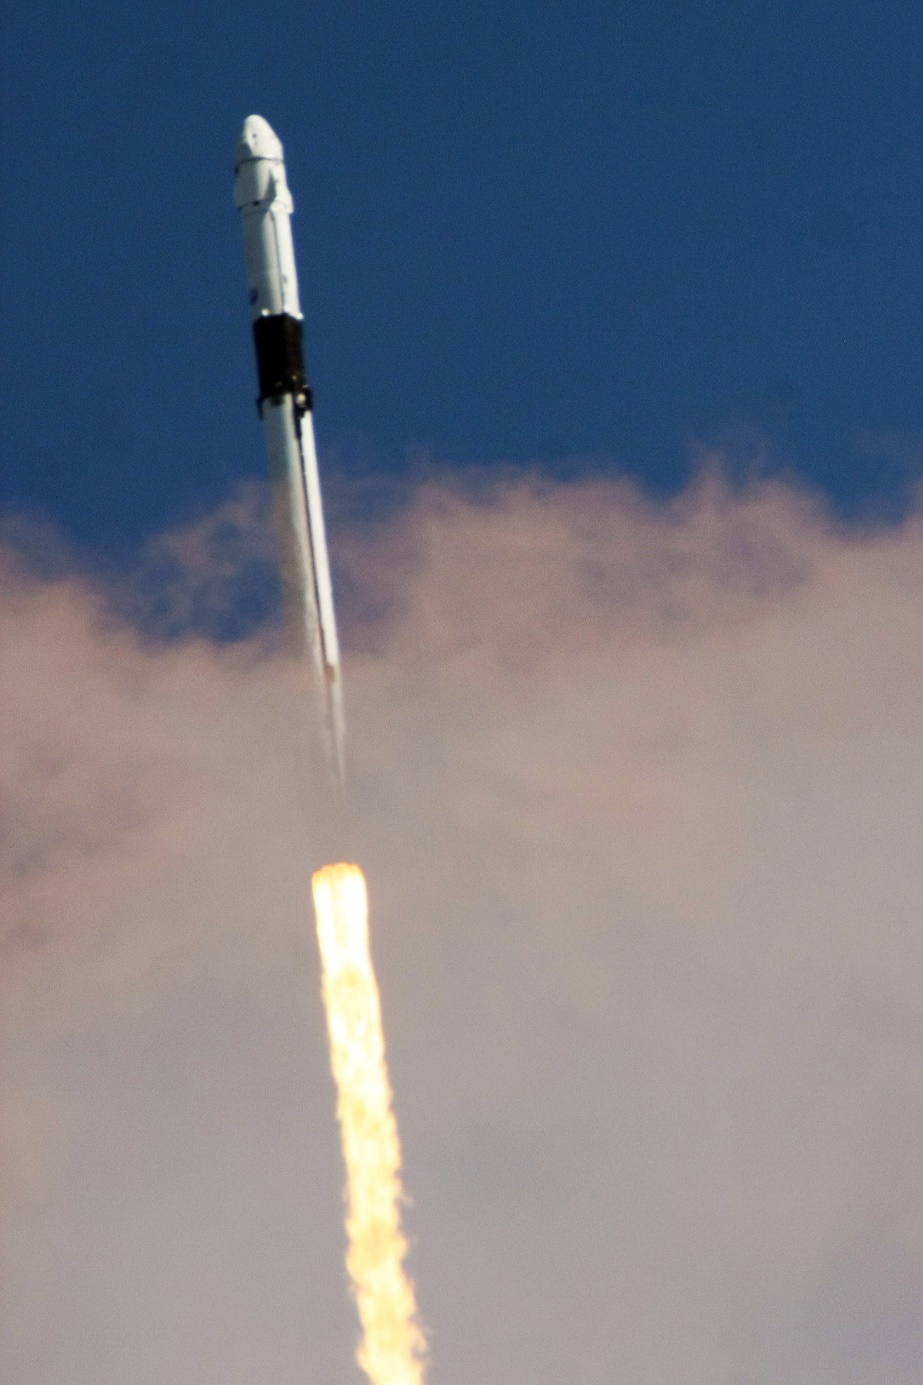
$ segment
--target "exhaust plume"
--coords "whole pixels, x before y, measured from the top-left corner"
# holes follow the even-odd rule
[[[322,964],[322,983],[331,1054],[331,1065],[338,1092],[337,1112],[347,1176],[346,1198],[347,1264],[363,1332],[356,1359],[374,1385],[421,1385],[426,1342],[416,1318],[414,1287],[402,1267],[408,1246],[400,1226],[401,1185],[399,1140],[385,1058],[378,991],[369,953],[366,886],[362,871],[354,864],[325,865],[311,878]]]

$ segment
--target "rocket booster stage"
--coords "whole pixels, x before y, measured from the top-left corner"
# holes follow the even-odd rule
[[[340,660],[311,410],[313,406],[302,353],[302,324],[290,220],[294,207],[287,184],[282,144],[265,119],[252,114],[245,120],[235,150],[235,202],[241,215],[259,383],[259,409],[263,424],[273,496],[273,512],[279,547],[285,615],[297,658],[312,669],[320,707],[320,734],[325,758],[341,794],[345,783],[345,733]]]

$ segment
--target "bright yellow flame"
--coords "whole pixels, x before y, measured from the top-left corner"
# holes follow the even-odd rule
[[[323,988],[333,1071],[338,1093],[337,1113],[347,1176],[346,1191],[347,1262],[363,1331],[356,1359],[374,1385],[421,1385],[426,1342],[416,1319],[415,1289],[402,1268],[408,1245],[399,1225],[403,1193],[400,1178],[400,1147],[385,1059],[378,990],[369,954],[366,885],[359,866],[338,863],[315,872],[312,882],[323,975]]]

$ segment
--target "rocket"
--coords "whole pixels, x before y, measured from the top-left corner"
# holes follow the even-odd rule
[[[291,225],[293,202],[286,180],[283,146],[266,120],[256,114],[245,119],[235,150],[235,205],[240,209],[259,386],[258,408],[263,425],[273,499],[273,515],[279,552],[285,618],[296,659],[311,671],[318,705],[318,730],[325,760],[339,796],[345,788],[345,727],[339,649],[312,417],[312,396],[307,380],[302,343],[303,318],[300,306]]]

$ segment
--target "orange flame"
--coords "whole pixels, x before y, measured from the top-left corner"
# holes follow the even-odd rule
[[[322,964],[323,988],[333,1073],[338,1091],[337,1113],[347,1176],[345,1194],[348,1247],[346,1260],[363,1332],[356,1359],[374,1385],[421,1385],[426,1342],[417,1321],[414,1289],[402,1266],[408,1247],[400,1226],[401,1183],[399,1141],[385,1059],[378,990],[369,954],[366,885],[361,869],[353,864],[328,865],[314,874],[312,884]]]

